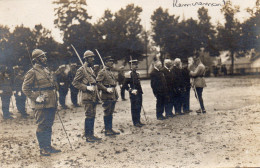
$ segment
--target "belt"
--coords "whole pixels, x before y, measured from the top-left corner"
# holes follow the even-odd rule
[[[52,86],[52,87],[39,88],[35,88],[34,91],[41,91],[50,90],[54,90],[56,88]]]
[[[86,84],[86,86],[95,86],[96,84],[97,83],[94,83],[90,84]]]
[[[116,87],[116,85],[103,85],[106,87]]]
[[[193,78],[203,77],[205,76],[197,76]]]

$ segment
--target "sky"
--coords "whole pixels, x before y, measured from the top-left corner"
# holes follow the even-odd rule
[[[60,31],[54,26],[53,22],[55,18],[54,7],[56,6],[51,2],[54,0],[0,0],[0,24],[5,25],[11,28],[12,31],[16,25],[20,25],[22,24],[27,27],[33,28],[37,24],[41,24],[46,28],[51,30],[54,37],[57,41],[62,42]],[[147,30],[151,29],[150,18],[153,13],[157,8],[161,7],[168,10],[171,15],[173,14],[179,16],[182,20],[183,16],[186,19],[191,18],[197,19],[197,10],[202,6],[184,7],[173,7],[173,2],[176,2],[176,0],[87,0],[87,9],[88,13],[92,18],[91,22],[94,23],[103,16],[105,10],[110,9],[114,13],[128,5],[132,3],[138,6],[142,7],[143,11],[140,16],[142,21],[141,22]],[[248,7],[252,8],[255,4],[255,0],[232,0],[233,5],[239,5],[241,11],[236,17],[241,21],[246,19],[250,16],[244,11]],[[209,15],[212,17],[211,22],[216,25],[217,22],[224,23],[224,15],[220,12],[221,6],[216,7],[207,7],[209,11]],[[178,4],[183,4],[199,2],[203,2],[223,4],[223,0],[178,0]]]

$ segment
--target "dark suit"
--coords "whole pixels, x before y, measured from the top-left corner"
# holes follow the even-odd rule
[[[164,74],[163,72],[156,69],[155,69],[150,73],[151,83],[151,87],[155,96],[157,100],[156,107],[156,115],[157,119],[163,117],[163,113],[165,109],[166,112],[166,106],[168,102],[169,97],[168,96],[168,90],[167,85]]]
[[[182,101],[181,97],[184,87],[183,82],[183,78],[182,69],[175,67],[173,69],[173,75],[174,83],[173,81],[174,98],[174,102],[175,114],[181,114],[181,109]]]

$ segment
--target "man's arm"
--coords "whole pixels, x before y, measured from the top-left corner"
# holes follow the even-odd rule
[[[77,71],[73,81],[72,84],[74,87],[80,90],[85,91],[87,90],[87,86],[86,85],[82,83],[82,80],[84,76],[83,68],[79,68]]]
[[[39,93],[35,92],[33,92],[32,88],[34,87],[34,83],[36,79],[35,80],[36,76],[35,78],[35,72],[32,70],[30,70],[25,76],[24,81],[22,86],[22,90],[24,94],[32,100],[35,101],[36,99],[39,95]]]

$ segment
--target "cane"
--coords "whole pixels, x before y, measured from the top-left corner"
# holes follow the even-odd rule
[[[145,119],[148,124],[147,116],[146,118],[146,113],[144,108],[142,104],[142,107],[144,114]]]

